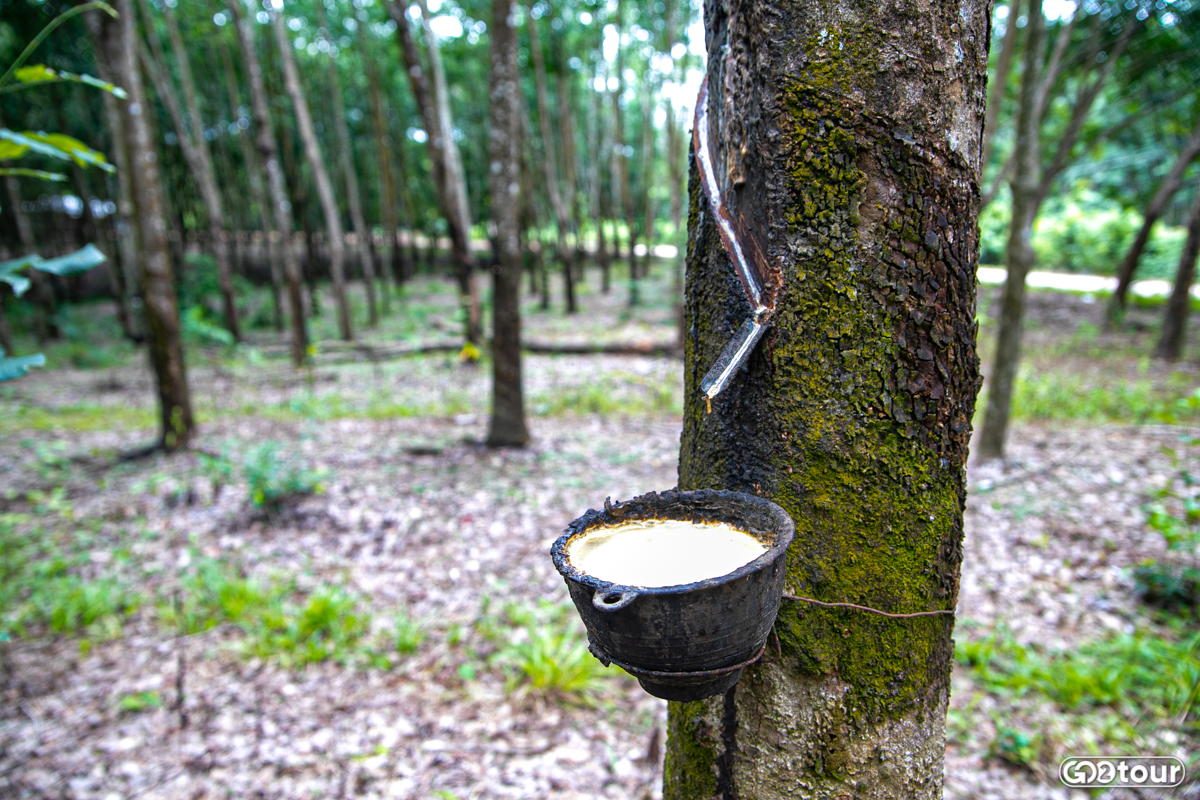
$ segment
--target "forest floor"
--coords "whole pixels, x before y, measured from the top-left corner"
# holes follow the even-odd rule
[[[524,361],[533,445],[523,450],[484,449],[490,371],[445,353],[346,363],[333,346],[300,374],[270,355],[273,333],[257,333],[261,347],[192,349],[190,377],[201,425],[197,452],[124,462],[117,455],[152,438],[154,427],[152,383],[140,356],[114,345],[107,356],[70,344],[49,353],[62,364],[0,388],[0,635],[0,796],[104,798],[300,797],[475,798],[658,798],[660,793],[666,704],[644,694],[633,680],[594,661],[547,549],[569,521],[590,507],[675,485],[682,405],[681,363],[668,357],[528,355]],[[1133,572],[1149,560],[1170,561],[1162,520],[1180,516],[1200,455],[1199,368],[1194,360],[1173,367],[1149,361],[1157,310],[1135,310],[1122,332],[1101,331],[1101,304],[1085,296],[1036,292],[1030,297],[1027,355],[1006,462],[972,466],[946,765],[947,798],[1071,798],[1056,778],[1057,763],[1067,753],[1137,753],[1194,757],[1200,736],[1190,711],[1200,670],[1195,623],[1140,603]],[[646,304],[629,313],[621,286],[607,297],[585,290],[580,318],[526,308],[526,336],[543,341],[673,342],[673,316],[666,278],[645,289]],[[450,286],[421,279],[404,298],[405,327],[369,334],[372,341],[426,340],[457,333]],[[988,350],[990,295],[979,306]],[[1146,523],[1151,502],[1162,503],[1158,529]]]

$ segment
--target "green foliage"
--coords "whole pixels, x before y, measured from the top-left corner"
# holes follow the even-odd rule
[[[147,710],[161,708],[163,704],[158,691],[143,691],[122,695],[119,699],[117,705],[120,712],[125,713],[138,713]]]
[[[323,472],[311,469],[306,466],[282,460],[278,454],[278,443],[268,440],[251,449],[242,463],[242,476],[248,485],[249,499],[255,507],[276,510],[290,500],[322,491]]]
[[[564,702],[593,705],[604,680],[608,677],[602,664],[589,653],[584,632],[572,605],[542,601],[535,607],[508,604],[503,611],[511,628],[504,633],[508,641],[492,656],[491,663],[505,672],[507,689],[531,691]]]
[[[140,603],[139,595],[114,578],[85,579],[71,569],[79,567],[78,560],[51,550],[39,541],[41,529],[29,527],[30,518],[24,515],[0,514],[0,633],[24,636],[39,630],[68,635],[86,631],[108,639],[119,634],[122,620],[135,611]]]
[[[393,621],[393,636],[395,647],[395,652],[401,655],[410,655],[416,652],[426,637],[425,627],[419,621],[412,618],[403,612],[395,614]]]
[[[1165,384],[1146,378],[1124,381],[1088,377],[1056,370],[1040,371],[1027,364],[1020,371],[1012,403],[1013,419],[1138,423],[1200,420],[1200,392],[1188,395],[1171,381]],[[977,403],[978,408],[986,407],[982,397]]]
[[[349,658],[369,629],[370,616],[360,609],[358,600],[338,588],[323,586],[297,599],[292,586],[282,583],[265,584],[242,575],[233,565],[212,559],[200,559],[192,569],[182,577],[178,595],[159,604],[159,617],[164,623],[186,633],[200,632],[222,624],[232,624],[246,633],[242,646],[246,654],[277,659],[286,666],[300,666],[332,657]]]
[[[186,340],[193,344],[216,344],[228,346],[235,344],[234,336],[226,329],[210,321],[204,307],[198,305],[194,305],[187,308],[181,316],[182,331]]]
[[[1184,612],[1195,613],[1200,605],[1200,569],[1177,564],[1170,564],[1150,561],[1135,568],[1133,575],[1135,582],[1135,590],[1144,602],[1177,613]]]
[[[1030,735],[1010,727],[1004,727],[999,729],[996,736],[989,749],[990,755],[1018,766],[1030,768],[1037,764],[1042,737]]]
[[[1084,643],[1073,650],[1047,653],[1019,645],[1003,630],[988,637],[956,643],[956,660],[970,669],[976,680],[993,691],[1021,694],[1032,692],[1045,696],[1067,711],[1103,706],[1140,715],[1183,718],[1194,703],[1193,689],[1200,680],[1200,631],[1176,640],[1148,633],[1118,634],[1107,639]]]
[[[1035,223],[1032,240],[1039,270],[1102,275],[1113,275],[1132,242],[1143,221],[1141,214],[1080,184],[1064,194],[1050,197]],[[1160,221],[1155,227],[1139,261],[1137,278],[1170,279],[1174,274],[1186,234],[1185,228]],[[979,221],[981,241],[980,264],[1003,265],[1011,210],[1009,198],[1006,194],[993,200],[981,213]]]

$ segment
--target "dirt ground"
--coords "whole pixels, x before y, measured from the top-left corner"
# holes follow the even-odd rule
[[[445,798],[660,798],[665,706],[620,674],[605,678],[587,705],[521,685],[490,657],[502,644],[485,634],[504,604],[561,606],[568,598],[547,551],[566,523],[590,507],[675,485],[679,436],[680,362],[660,357],[528,356],[526,363],[534,444],[525,450],[488,451],[477,443],[485,437],[488,374],[441,354],[370,364],[323,366],[298,377],[278,361],[209,362],[190,371],[202,420],[200,450],[237,453],[255,442],[276,441],[287,457],[323,471],[324,490],[267,514],[252,507],[241,479],[219,480],[195,453],[117,464],[114,455],[152,434],[129,409],[152,409],[149,378],[140,362],[103,370],[49,370],[0,394],[10,431],[0,438],[0,513],[25,515],[24,529],[52,536],[77,557],[82,578],[117,575],[147,599],[115,632],[21,638],[5,644],[0,711],[0,796],[94,798],[312,797]],[[980,637],[1003,626],[1017,642],[1065,648],[1118,631],[1150,630],[1157,624],[1134,596],[1130,568],[1164,552],[1163,538],[1146,527],[1143,505],[1175,468],[1164,448],[1188,432],[1177,425],[1017,424],[1005,462],[971,466],[957,639]],[[264,583],[285,574],[299,592],[334,585],[360,599],[379,637],[397,612],[419,622],[426,636],[411,654],[391,654],[384,664],[333,658],[300,668],[246,652],[242,629],[230,623],[185,636],[162,622],[162,610],[197,559],[217,559]],[[945,774],[947,798],[1071,798],[1045,766],[1018,766],[995,757],[993,744],[1002,725],[1049,731],[1090,724],[1035,699],[996,697],[956,669]],[[1049,303],[1042,315],[1034,298],[1035,338],[1074,331],[1095,312],[1091,304],[1069,298],[1070,313],[1057,322]],[[1189,755],[1197,743],[1182,725],[1142,742],[1160,754]],[[663,306],[645,331],[669,336],[670,309]],[[1044,765],[1063,757],[1051,743]],[[530,635],[512,624],[504,636]],[[156,698],[136,708],[126,698]],[[1069,731],[1046,741],[1072,742]]]

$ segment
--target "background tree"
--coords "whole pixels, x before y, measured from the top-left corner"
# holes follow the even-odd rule
[[[492,201],[492,219],[495,225],[496,264],[493,268],[492,408],[487,442],[490,447],[524,446],[529,440],[524,408],[520,344],[520,280],[521,270],[519,236],[520,190],[519,169],[521,138],[516,22],[517,6],[514,0],[494,0],[490,30],[492,56],[490,149],[492,164],[489,170]]]
[[[105,26],[101,35],[105,40],[118,42],[115,67],[118,79],[129,95],[124,107],[123,123],[128,134],[132,185],[139,221],[139,258],[149,358],[155,376],[159,403],[160,445],[167,449],[186,448],[196,429],[184,358],[179,312],[174,283],[175,279],[167,237],[167,225],[158,156],[147,118],[150,107],[144,90],[138,62],[138,39],[134,0],[117,0],[115,5],[120,16],[119,20],[102,19]]]
[[[278,233],[288,293],[291,334],[291,353],[294,366],[302,365],[307,357],[308,337],[304,312],[300,267],[296,259],[292,239],[293,225],[292,204],[288,196],[284,174],[272,127],[266,92],[250,21],[246,18],[242,0],[230,0],[228,7],[237,30],[250,90],[250,95],[256,130],[256,146],[266,172],[275,228]]]
[[[1090,16],[1090,31],[1080,46],[1081,73],[1073,76],[1077,85],[1066,122],[1053,140],[1042,135],[1043,117],[1051,91],[1060,76],[1059,67],[1082,9],[1060,28],[1058,40],[1048,59],[1042,51],[1045,21],[1040,0],[1031,0],[1023,61],[1010,185],[1013,199],[1011,220],[1005,255],[1007,275],[1001,303],[996,351],[988,376],[986,409],[977,449],[984,460],[1003,456],[1021,347],[1026,278],[1036,259],[1031,242],[1033,227],[1041,207],[1056,181],[1074,157],[1074,151],[1089,115],[1115,64],[1119,61],[1140,24],[1133,15],[1119,16],[1116,24],[1109,20],[1117,11],[1098,8]],[[1043,163],[1042,141],[1056,141],[1054,153]]]
[[[758,494],[781,504],[796,521],[797,535],[788,557],[787,591],[826,601],[846,601],[898,613],[954,609],[961,554],[967,444],[979,377],[975,341],[978,177],[987,65],[988,6],[875,4],[854,9],[821,3],[713,2],[704,9],[709,55],[707,117],[696,124],[712,142],[709,162],[743,247],[763,254],[754,264],[767,308],[777,303],[770,328],[747,364],[707,411],[699,383],[738,325],[754,313],[712,223],[715,214],[692,171],[686,313],[685,408],[679,471],[680,489],[723,488]],[[673,800],[704,798],[829,798],[845,794],[909,800],[940,797],[954,622],[946,614],[908,619],[786,601],[776,625],[783,659],[751,668],[724,697],[670,705],[664,797]]]

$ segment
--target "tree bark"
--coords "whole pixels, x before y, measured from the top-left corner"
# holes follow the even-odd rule
[[[368,308],[368,325],[375,326],[378,322],[378,312],[375,293],[375,281],[374,266],[367,240],[370,235],[365,223],[357,174],[354,162],[350,136],[343,105],[343,95],[335,57],[329,57],[327,67],[329,88],[339,151],[338,156],[339,164],[344,179],[352,226],[355,234]],[[318,0],[314,3],[317,13],[318,24],[333,38],[323,0]]]
[[[1171,168],[1160,184],[1144,213],[1143,223],[1117,271],[1118,283],[1109,304],[1109,320],[1119,318],[1125,307],[1126,297],[1142,252],[1147,244],[1154,226],[1181,185],[1183,173],[1200,152],[1200,118],[1197,124]]]
[[[519,242],[521,125],[520,116],[517,36],[514,27],[516,4],[513,0],[494,0],[492,25],[489,29],[492,61],[490,96],[489,174],[495,235],[496,263],[493,269],[493,331],[492,354],[493,371],[492,404],[487,443],[489,447],[521,447],[528,443],[529,437],[524,410],[520,344],[520,292],[521,258]]]
[[[692,169],[686,304],[685,408],[679,472],[679,489],[722,488],[757,494],[780,504],[796,522],[797,535],[788,555],[787,593],[902,613],[955,609],[961,560],[967,448],[979,376],[975,345],[978,175],[986,84],[989,4],[878,2],[853,7],[807,1],[708,0],[705,8],[709,61],[706,131],[717,182],[743,246],[759,252],[765,304],[776,303],[771,325],[746,365],[707,410],[699,385],[736,328],[753,313],[713,223],[714,213]],[[953,619],[947,615],[895,620],[854,609],[829,609],[786,600],[776,624],[783,658],[753,666],[724,697],[670,705],[664,789],[665,800],[818,798],[929,799],[942,797],[945,719],[953,653]]]
[[[577,312],[573,270],[574,253],[568,247],[566,233],[570,223],[570,214],[560,190],[556,163],[557,155],[551,128],[545,65],[537,22],[531,15],[528,24],[531,51],[535,69],[535,81],[540,133],[543,144],[543,154],[542,163],[547,192],[555,219],[556,247],[563,268],[566,314],[573,314]]]
[[[397,193],[392,162],[392,146],[388,133],[387,118],[379,82],[378,70],[373,54],[369,51],[366,27],[367,21],[363,20],[358,26],[357,35],[360,52],[365,64],[368,81],[368,92],[372,110],[372,124],[379,171],[379,191],[381,223],[384,230],[384,238],[389,247],[392,279],[397,286],[409,277],[401,250],[399,241],[396,202]],[[390,313],[390,300],[388,287],[385,280],[381,285],[384,314]]]
[[[601,100],[604,94],[590,85],[588,94],[590,98],[588,122],[588,146],[591,156],[588,160],[589,212],[597,232],[596,260],[601,270],[602,292],[607,293],[609,289],[609,277],[610,264],[604,229],[604,219],[602,203],[603,184],[600,166],[607,143],[606,138],[602,132],[603,122],[601,111]],[[593,74],[598,77],[600,72],[598,63]]]
[[[248,77],[252,107],[255,119],[257,149],[267,174],[267,181],[275,227],[278,234],[288,292],[292,359],[294,366],[300,367],[308,357],[308,339],[304,309],[300,270],[292,244],[293,223],[292,204],[288,198],[283,171],[271,123],[261,66],[257,54],[251,22],[246,18],[243,0],[230,0],[229,7],[237,30]]]
[[[427,78],[402,2],[388,0],[388,10],[397,25],[397,32],[412,91],[417,103],[427,135],[427,147],[433,168],[435,191],[442,214],[447,223],[465,317],[465,335],[468,342],[477,345],[482,341],[481,308],[475,272],[475,262],[469,247],[470,217],[465,180],[458,148],[453,139],[453,129],[445,80],[435,36],[429,26],[429,14],[424,2],[419,2],[430,67]]]
[[[111,135],[113,161],[117,171],[116,177],[117,191],[116,214],[110,218],[116,237],[119,260],[113,271],[117,289],[118,315],[126,338],[136,342],[142,335],[131,306],[131,300],[137,293],[137,223],[131,183],[128,141],[118,100],[110,92],[101,92],[105,118]],[[104,81],[117,84],[114,66],[113,42],[104,38],[105,29],[101,22],[101,15],[88,15],[86,22],[99,76]]]
[[[653,86],[648,76],[644,76],[642,82],[643,86],[642,109],[642,134],[640,190],[643,216],[643,229],[646,251],[641,274],[648,277],[652,261],[653,233],[656,211],[651,195],[651,188],[653,184],[653,170],[656,147],[656,138],[653,125]]]
[[[169,450],[186,447],[195,433],[195,428],[182,346],[180,317],[175,291],[159,162],[147,117],[150,109],[138,65],[137,19],[133,0],[116,0],[119,20],[105,21],[105,41],[118,41],[116,72],[128,96],[123,108],[125,129],[129,138],[131,178],[139,218],[141,279],[144,297],[143,305],[150,361],[155,375],[159,401],[161,430],[160,445]]]
[[[253,201],[258,210],[263,237],[263,251],[268,261],[271,284],[274,328],[278,333],[283,331],[282,295],[284,290],[284,270],[281,260],[280,246],[273,240],[274,228],[271,221],[270,208],[266,195],[260,166],[253,144],[243,130],[237,136],[244,162]],[[227,45],[222,38],[220,45],[227,94],[233,117],[239,117],[240,99],[232,58]]]
[[[171,5],[164,3],[163,7],[170,44],[179,70],[184,103],[190,119],[190,129],[198,168],[192,168],[206,209],[213,253],[217,263],[219,285],[223,300],[223,310],[227,328],[236,341],[241,341],[241,335],[232,280],[233,271],[229,249],[229,238],[225,228],[225,220],[222,201],[207,139],[204,134],[197,96],[188,58]],[[147,25],[154,43],[158,41],[151,25]],[[179,131],[180,142],[184,140],[186,133]],[[160,56],[160,63],[166,63]]]
[[[1190,208],[1187,227],[1187,236],[1181,254],[1171,294],[1167,302],[1159,341],[1155,353],[1156,357],[1175,362],[1181,357],[1186,339],[1186,328],[1191,302],[1190,292],[1194,282],[1197,257],[1200,252],[1200,190],[1198,190]]]
[[[618,47],[616,65],[617,89],[611,95],[613,111],[613,143],[612,160],[615,202],[623,213],[627,231],[629,274],[629,305],[633,307],[640,304],[637,262],[635,252],[637,236],[628,156],[626,150],[623,117],[620,101],[625,89],[624,76],[624,50]],[[624,18],[621,0],[618,0],[616,16],[618,31],[623,27]],[[614,238],[619,247],[620,236],[614,232]]]
[[[354,340],[353,324],[345,288],[344,259],[345,239],[337,204],[322,152],[314,128],[312,118],[293,54],[294,48],[288,34],[282,8],[270,11],[277,44],[280,52],[286,90],[291,98],[302,144],[313,175],[319,201],[323,212],[330,257],[332,284],[341,338],[346,341]],[[335,100],[340,103],[340,96]]]

